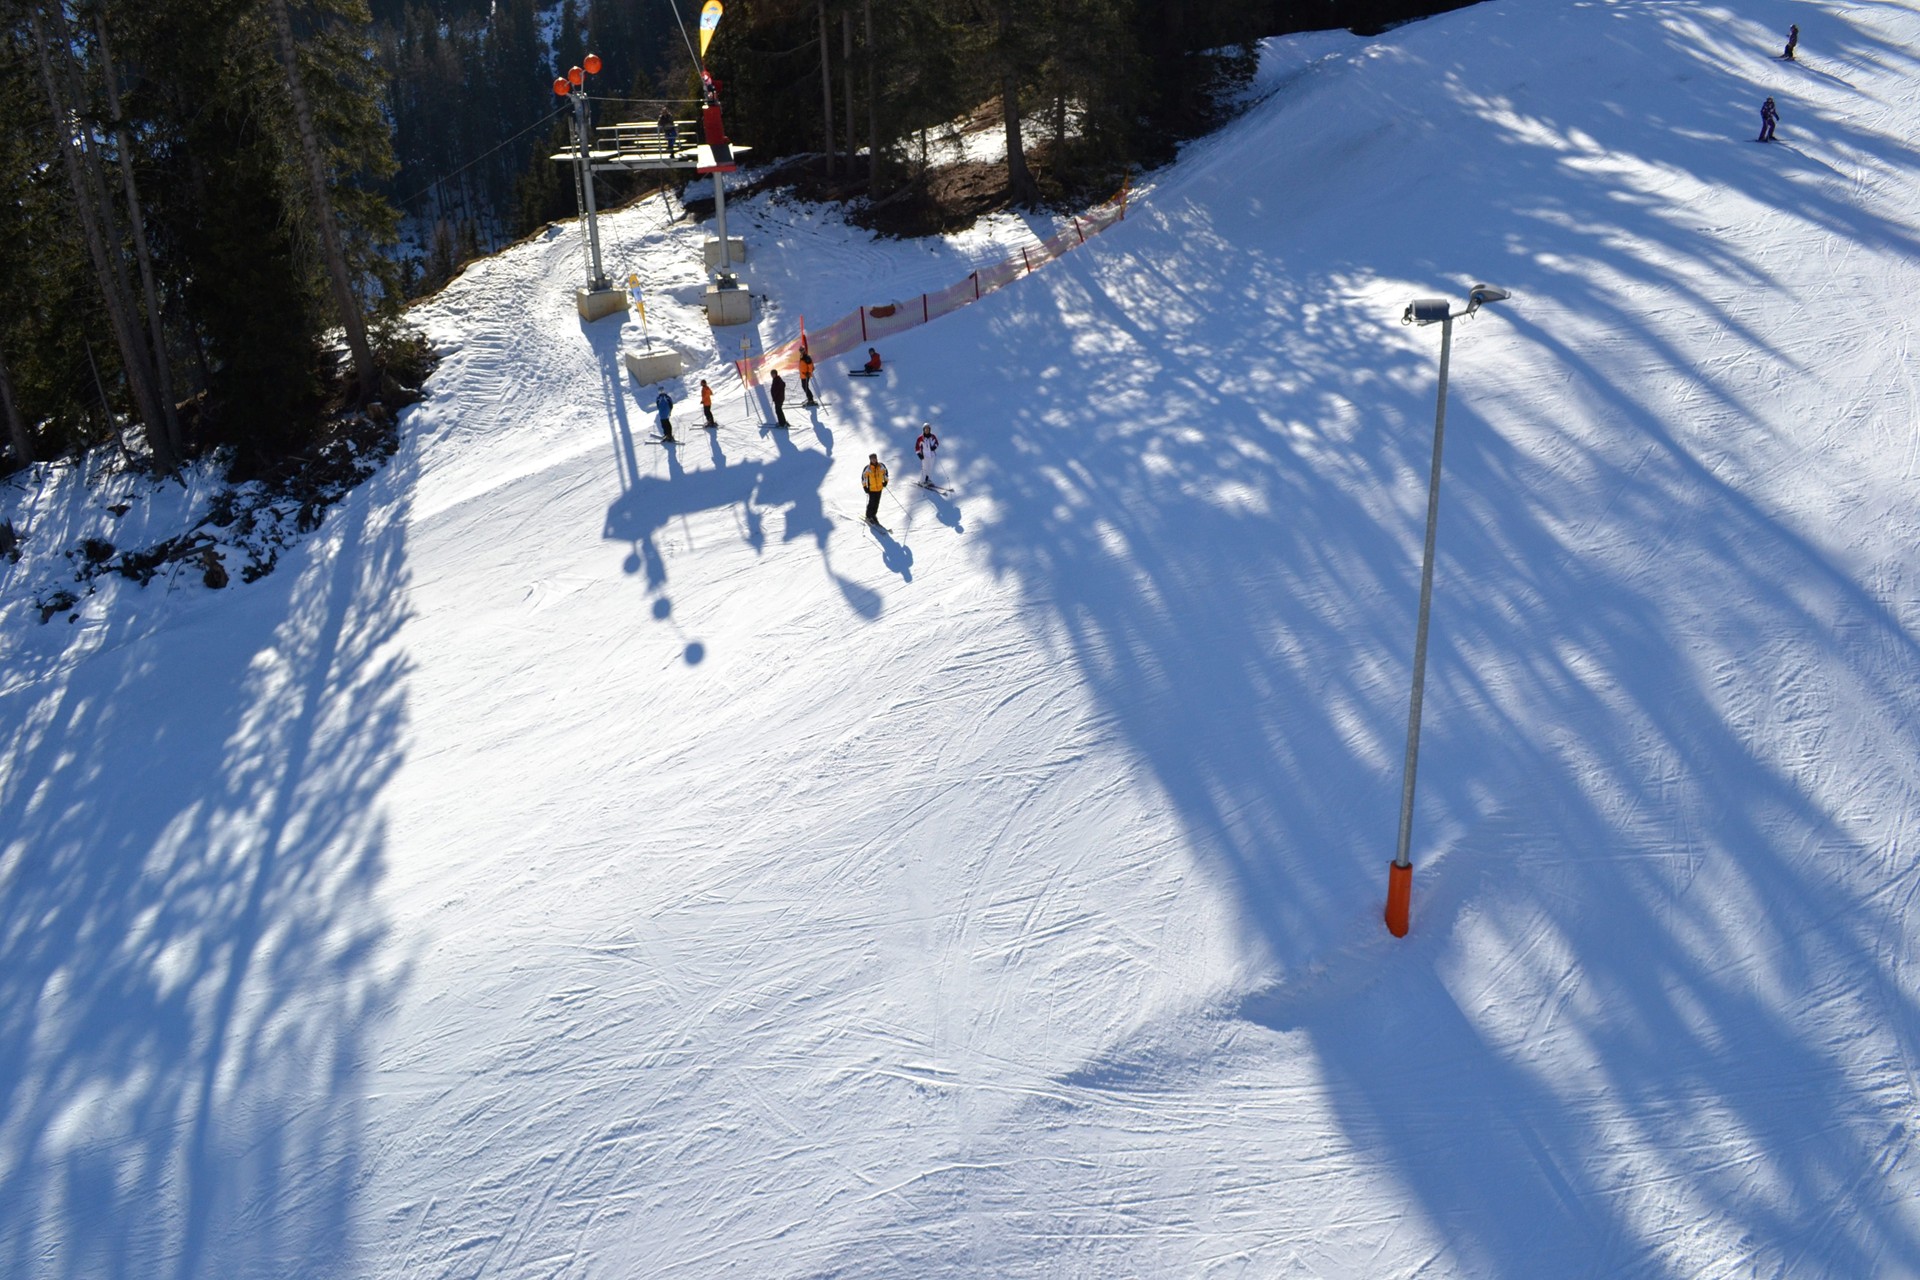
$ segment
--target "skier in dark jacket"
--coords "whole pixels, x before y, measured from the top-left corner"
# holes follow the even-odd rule
[[[1782,57],[1786,60],[1796,60],[1796,52],[1799,36],[1799,30],[1797,24],[1792,24],[1790,28],[1789,36]]]
[[[786,395],[786,383],[777,370],[771,370],[770,375],[770,391],[778,425],[784,427],[790,426],[784,415],[784,402]]]
[[[658,424],[661,437],[664,441],[670,442],[674,440],[670,415],[673,402],[670,396],[662,389],[656,397],[655,406],[658,418]]]
[[[672,117],[670,108],[664,106],[655,123],[657,128],[663,136],[669,159],[675,157],[678,150],[677,142],[678,132],[677,122]]]
[[[1761,131],[1757,140],[1761,142],[1771,142],[1776,140],[1775,132],[1778,121],[1778,111],[1773,98],[1770,96],[1765,99],[1761,109]]]

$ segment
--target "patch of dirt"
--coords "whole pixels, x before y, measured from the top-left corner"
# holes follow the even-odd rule
[[[1009,190],[1004,162],[960,162],[928,171],[924,178],[876,200],[855,203],[848,210],[850,220],[886,236],[913,237],[947,233],[967,229],[979,218],[1009,205]]]

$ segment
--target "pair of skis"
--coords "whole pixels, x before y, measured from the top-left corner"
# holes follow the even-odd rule
[[[670,439],[660,435],[644,437],[644,442],[649,444],[678,445],[686,441],[678,437]],[[708,431],[717,431],[720,426],[716,423],[698,423],[695,428]]]

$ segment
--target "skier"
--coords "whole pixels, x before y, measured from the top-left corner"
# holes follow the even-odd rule
[[[1799,35],[1799,30],[1797,24],[1792,24],[1790,28],[1788,39],[1782,56],[1784,60],[1796,60],[1796,52]]]
[[[702,379],[700,384],[701,390],[701,400],[706,426],[717,428],[717,423],[714,417],[712,408],[713,398],[712,390],[706,380]]]
[[[1770,96],[1765,99],[1761,109],[1762,128],[1757,141],[1764,142],[1776,141],[1775,132],[1778,121],[1778,111],[1773,98]]]
[[[862,489],[868,495],[865,518],[868,523],[878,524],[878,512],[881,494],[888,483],[888,470],[875,454],[870,453],[869,463],[863,470],[861,476]]]
[[[811,380],[814,374],[815,366],[806,347],[802,346],[799,357],[798,370],[800,382],[805,399],[805,407],[814,407],[816,402],[811,389]]]
[[[656,397],[655,406],[658,418],[658,426],[662,440],[666,442],[674,442],[670,415],[673,401],[663,388]]]
[[[882,369],[882,360],[876,348],[870,347],[867,361],[864,367],[865,372],[871,375],[878,375]]]
[[[939,441],[930,423],[923,423],[922,432],[916,439],[914,445],[916,454],[921,460],[921,486],[929,488],[935,487],[932,477],[932,470]]]
[[[677,141],[678,131],[677,122],[673,119],[669,107],[664,106],[656,121],[656,126],[664,137],[669,159],[677,157]]]
[[[770,371],[770,391],[778,425],[784,427],[790,426],[784,415],[784,402],[786,395],[786,383],[776,369]]]

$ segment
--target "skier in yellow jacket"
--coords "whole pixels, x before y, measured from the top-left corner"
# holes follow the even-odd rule
[[[869,464],[864,468],[861,477],[862,487],[867,496],[866,521],[878,525],[878,511],[881,495],[888,482],[888,470],[875,454],[870,454]]]

